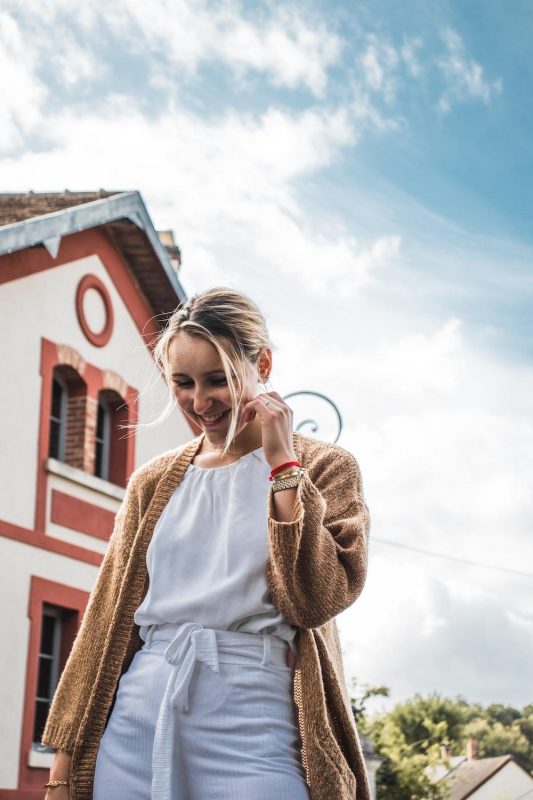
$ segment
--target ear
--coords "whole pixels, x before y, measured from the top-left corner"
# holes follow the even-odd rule
[[[266,346],[261,352],[258,358],[257,362],[257,366],[258,372],[262,380],[269,376],[272,370],[272,350]]]

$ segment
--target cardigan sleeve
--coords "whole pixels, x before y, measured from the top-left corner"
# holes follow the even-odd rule
[[[82,620],[54,695],[40,743],[58,750],[73,751],[83,713],[88,702],[99,667],[99,662],[120,590],[131,536],[126,532],[135,533],[140,517],[140,500],[134,488],[134,472],[129,481],[125,495],[115,517],[114,527]],[[125,523],[128,519],[127,531]]]
[[[332,451],[324,450],[301,478],[297,488],[293,519],[287,523],[274,520],[273,492],[271,488],[268,498],[269,556],[266,570],[273,601],[289,623],[305,629],[319,628],[353,603],[361,593],[366,579],[368,560],[368,539],[370,520],[368,508],[364,500],[361,474],[358,463],[352,454],[339,447]]]

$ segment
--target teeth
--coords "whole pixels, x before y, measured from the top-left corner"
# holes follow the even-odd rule
[[[206,416],[203,417],[204,420],[209,421],[214,421],[224,415],[225,411],[217,415],[208,417]]]

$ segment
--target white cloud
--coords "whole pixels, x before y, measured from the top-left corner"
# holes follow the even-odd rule
[[[359,58],[359,63],[362,69],[364,81],[369,89],[382,95],[387,102],[392,102],[396,94],[398,78],[397,71],[400,60],[397,50],[389,43],[373,34],[368,34],[366,48]]]
[[[503,84],[501,78],[489,82],[485,77],[483,67],[468,55],[464,44],[460,36],[453,30],[448,28],[442,33],[442,38],[447,49],[447,54],[438,60],[437,64],[447,83],[446,87],[438,103],[439,110],[444,113],[448,112],[454,103],[475,100],[488,105],[495,96],[501,93]]]
[[[46,41],[40,39],[39,30],[62,30],[61,43],[56,49],[61,52],[64,46],[64,36],[78,35],[80,54],[75,56],[80,77],[84,77],[89,66],[84,55],[87,47],[110,35],[114,46],[144,58],[148,54],[179,69],[179,80],[193,76],[205,64],[225,65],[237,77],[250,73],[261,74],[275,85],[293,89],[305,87],[318,97],[323,96],[327,86],[327,70],[339,61],[342,50],[342,40],[326,26],[322,18],[309,11],[304,14],[296,8],[271,5],[253,7],[234,0],[214,3],[203,0],[153,0],[149,4],[142,0],[118,0],[111,4],[104,0],[87,0],[80,9],[63,0],[39,4],[23,21],[35,42],[40,42],[43,51],[49,50]],[[16,12],[17,6],[12,0],[6,0],[6,5]],[[72,53],[72,40],[68,44]]]
[[[152,118],[141,114],[139,98],[108,93],[93,110],[46,108],[47,90],[40,82],[37,60],[45,55],[47,31],[64,13],[87,33],[86,47],[105,25],[115,38],[122,32],[124,52],[146,51],[152,77],[166,87],[173,73],[154,66],[153,52],[192,75],[204,64],[223,64],[243,79],[260,74],[275,85],[310,89],[317,97],[326,89],[328,66],[336,63],[341,46],[337,38],[294,12],[276,10],[263,26],[259,17],[246,18],[240,4],[196,5],[178,2],[170,25],[164,2],[107,5],[94,0],[75,9],[62,0],[40,4],[32,40],[15,20],[3,15],[4,58],[18,86],[0,112],[6,143],[36,126],[54,136],[54,149],[24,152],[2,162],[2,183],[13,190],[103,187],[141,189],[157,227],[174,229],[185,258],[181,277],[190,292],[223,283],[248,291],[265,311],[277,346],[273,384],[279,392],[305,387],[328,394],[341,407],[345,425],[341,442],[359,458],[372,517],[372,535],[464,557],[512,566],[531,560],[529,522],[532,516],[530,452],[533,438],[529,401],[533,387],[532,371],[498,363],[493,356],[474,349],[460,314],[427,307],[432,290],[442,299],[451,291],[449,273],[438,280],[427,267],[436,257],[428,217],[402,197],[416,221],[393,229],[386,223],[389,199],[362,187],[350,186],[349,229],[339,223],[336,191],[308,204],[306,193],[322,169],[338,164],[346,149],[355,147],[365,124],[387,131],[401,122],[381,115],[372,99],[396,96],[401,68],[416,78],[425,76],[420,43],[407,43],[400,49],[369,39],[362,69],[367,80],[350,108],[326,103],[292,111],[271,106],[255,113],[228,109],[203,116],[178,98]],[[349,630],[348,670],[374,683],[388,681],[396,694],[424,687],[463,690],[492,700],[511,663],[491,660],[488,674],[476,683],[476,671],[490,652],[488,637],[475,638],[484,614],[494,617],[496,631],[516,652],[516,671],[524,670],[530,652],[517,633],[529,629],[531,609],[529,585],[501,575],[382,546],[372,545],[368,588],[342,621]],[[95,78],[96,54],[76,49],[76,37],[61,53],[63,67],[77,58],[77,68],[64,80],[72,86]],[[462,96],[485,101],[483,74],[473,70]],[[447,245],[457,237],[448,230],[437,248],[456,263]],[[413,237],[424,246],[409,267],[399,261],[411,257]],[[492,246],[475,248],[481,260]],[[462,50],[459,61],[472,65]],[[528,691],[519,680],[515,692]]]
[[[423,40],[419,37],[405,39],[401,48],[400,53],[403,62],[409,75],[414,78],[418,78],[423,73],[423,66],[418,54],[423,45]]]
[[[28,44],[18,23],[9,15],[0,11],[0,151],[8,148],[13,150],[21,146],[25,135],[35,128],[40,118],[40,107],[47,95],[46,87],[34,77],[35,57],[32,47]]]
[[[498,567],[532,572],[533,552],[529,528],[533,517],[532,473],[533,425],[525,400],[533,392],[533,369],[496,362],[491,355],[478,350],[467,337],[461,319],[451,318],[422,334],[415,320],[395,321],[374,302],[369,309],[364,292],[353,301],[336,300],[330,308],[308,309],[321,323],[298,335],[283,327],[277,337],[282,344],[284,368],[281,384],[314,388],[331,396],[343,411],[344,429],[339,443],[355,454],[362,468],[364,490],[371,516],[370,574],[362,596],[340,619],[348,675],[374,685],[384,683],[393,689],[390,701],[374,701],[370,707],[389,706],[417,691],[462,694],[471,701],[525,703],[532,663],[533,604],[530,578],[426,555],[377,542],[383,539]]]
[[[378,128],[396,128],[403,122],[397,119],[390,121],[387,126],[379,125],[380,114],[369,100],[369,93],[390,106],[397,103],[400,93],[414,93],[423,99],[429,91],[431,96],[435,96],[435,76],[444,87],[437,102],[437,109],[443,113],[448,112],[455,103],[480,102],[488,106],[492,99],[502,92],[503,85],[501,77],[491,81],[486,78],[484,68],[468,54],[464,42],[456,31],[447,27],[440,36],[446,52],[429,51],[429,43],[420,36],[404,38],[403,44],[396,46],[384,36],[373,33],[366,34],[363,50],[357,59],[356,95],[366,102],[368,119],[374,114]]]
[[[178,106],[157,120],[148,120],[126,99],[113,96],[97,113],[75,116],[65,113],[55,115],[56,146],[43,158],[41,153],[28,153],[3,168],[4,181],[38,191],[54,188],[59,174],[68,175],[69,189],[95,184],[111,187],[141,186],[150,206],[158,210],[159,224],[175,228],[186,260],[195,264],[195,280],[200,281],[214,273],[214,254],[230,263],[252,253],[256,272],[266,274],[274,270],[318,294],[328,290],[352,297],[369,279],[375,269],[395,259],[400,247],[400,237],[383,235],[362,246],[349,234],[323,231],[308,222],[302,210],[298,191],[300,182],[337,159],[340,151],[358,140],[352,121],[343,109],[314,109],[295,114],[272,108],[257,118],[229,112],[208,122]]]
[[[533,621],[517,621],[506,607],[506,596],[512,589],[502,581],[496,581],[497,591],[476,593],[466,596],[449,588],[445,569],[444,580],[439,576],[439,562],[428,570],[421,557],[411,556],[392,558],[376,545],[372,548],[371,568],[367,585],[355,605],[339,618],[347,676],[357,678],[360,683],[390,686],[392,695],[387,700],[378,697],[367,705],[370,712],[389,708],[413,695],[413,686],[420,694],[428,694],[436,690],[441,694],[453,697],[460,695],[470,702],[490,703],[499,702],[522,706],[529,696],[531,668],[533,664]],[[465,582],[474,583],[476,575],[457,565],[456,571]]]

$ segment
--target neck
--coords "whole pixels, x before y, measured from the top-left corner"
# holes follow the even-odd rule
[[[239,456],[257,449],[262,446],[262,434],[261,425],[257,417],[242,429],[234,438],[229,448],[227,455],[232,455]],[[208,438],[208,434],[204,430],[204,436],[202,444],[202,449],[214,452],[222,452],[224,445],[224,441],[221,437],[218,441],[213,441]]]

